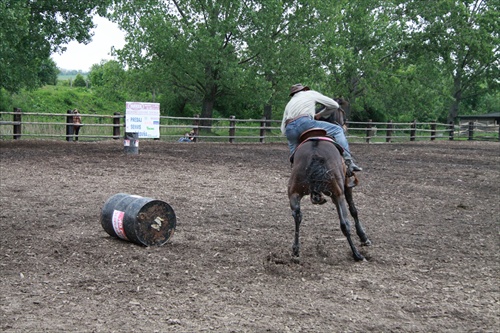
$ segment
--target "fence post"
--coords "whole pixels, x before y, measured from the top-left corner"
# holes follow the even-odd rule
[[[120,133],[121,113],[119,112],[114,112],[113,125],[113,139],[117,140],[121,137]]]
[[[410,136],[410,141],[415,141],[416,131],[416,121],[415,119],[411,125]]]
[[[14,108],[14,112],[13,119],[14,123],[13,128],[13,139],[16,140],[21,138],[21,128],[22,114],[21,116],[22,110],[19,108]]]
[[[431,141],[434,141],[436,137],[436,122],[432,122],[431,125]]]
[[[66,141],[71,142],[69,141],[73,141],[73,136],[74,132],[73,125],[73,111],[71,110],[67,110],[66,123]]]
[[[369,122],[367,126],[366,135],[366,143],[369,143],[370,141],[372,129],[372,119],[369,119]]]
[[[199,115],[195,115],[194,117],[195,119],[193,121],[193,127],[194,133],[192,142],[197,142],[199,133]]]
[[[473,139],[474,126],[474,122],[472,121],[471,120],[468,124],[468,141],[472,141]]]
[[[453,141],[454,137],[454,125],[453,121],[450,121],[448,126],[449,130],[449,140],[452,141]]]
[[[262,117],[261,120],[260,127],[261,125],[260,132],[260,143],[264,143],[265,141],[265,136],[267,123],[266,122],[266,117]]]
[[[232,143],[234,142],[235,132],[235,116],[230,116],[230,120],[229,127],[230,125],[229,132],[229,142]]]
[[[393,125],[392,120],[389,120],[389,124],[388,122],[387,126],[386,141],[387,143],[391,142],[392,131]]]

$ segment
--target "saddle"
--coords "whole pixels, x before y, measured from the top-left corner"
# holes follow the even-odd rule
[[[293,164],[295,152],[301,147],[301,145],[308,141],[327,141],[332,143],[339,151],[341,155],[343,155],[344,150],[332,137],[328,136],[326,130],[319,128],[313,128],[308,130],[307,130],[302,133],[299,138],[299,144],[295,150],[290,157],[290,163]]]

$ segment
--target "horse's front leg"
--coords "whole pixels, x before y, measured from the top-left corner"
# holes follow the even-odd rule
[[[300,203],[301,197],[297,194],[292,194],[290,197],[290,207],[292,211],[292,216],[294,217],[295,225],[295,229],[294,242],[292,247],[293,253],[293,255],[297,257],[299,256],[300,248],[299,238],[300,226],[302,218],[302,214],[300,208]]]
[[[372,243],[370,239],[368,238],[362,225],[358,217],[358,213],[354,203],[353,196],[352,188],[350,188],[346,186],[345,191],[345,195],[346,199],[349,209],[349,211],[355,222],[355,224],[356,232],[362,243],[362,245],[366,246],[370,246]]]
[[[355,260],[359,261],[366,260],[359,252],[353,242],[351,238],[350,224],[347,218],[347,207],[345,197],[341,196],[338,200],[337,205],[338,214],[339,216],[341,229],[344,235],[347,239]]]

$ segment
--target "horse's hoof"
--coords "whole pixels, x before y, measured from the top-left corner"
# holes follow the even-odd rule
[[[312,193],[311,196],[311,200],[312,204],[318,205],[322,205],[326,203],[327,201],[323,196],[322,194],[318,193]]]
[[[372,244],[371,240],[367,239],[366,241],[362,242],[362,246],[371,246]]]
[[[295,264],[299,264],[300,262],[300,258],[297,256],[295,256],[291,258],[291,262]]]

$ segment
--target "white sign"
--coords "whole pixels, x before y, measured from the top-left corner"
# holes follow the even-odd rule
[[[126,133],[138,133],[139,138],[160,138],[160,133],[159,129],[160,121],[160,103],[126,102]]]

